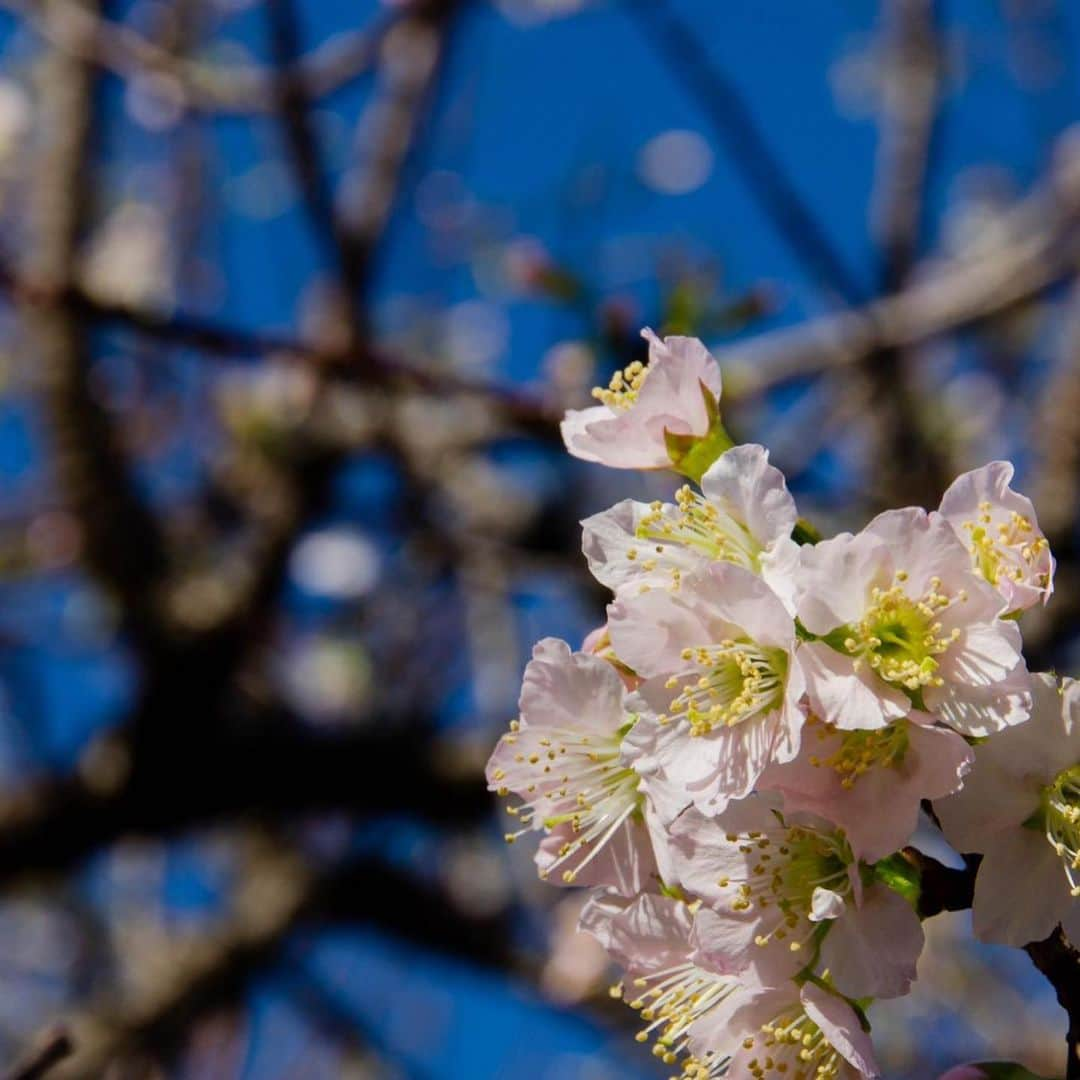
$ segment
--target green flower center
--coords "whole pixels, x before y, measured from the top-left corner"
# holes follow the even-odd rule
[[[1043,537],[1034,535],[1034,523],[1026,516],[1014,511],[994,529],[990,502],[984,501],[979,506],[978,519],[962,523],[969,537],[968,546],[972,555],[974,567],[987,582],[995,586],[1004,576],[1020,583],[1027,579],[1036,563],[1048,548],[1048,541]]]
[[[960,637],[960,630],[945,633],[938,617],[955,602],[966,600],[963,590],[953,598],[942,592],[941,578],[932,578],[922,596],[910,597],[905,590],[906,572],[898,571],[889,589],[873,587],[868,608],[857,625],[843,628],[842,649],[855,658],[856,669],[864,662],[885,680],[912,691],[928,686],[941,686],[944,680],[937,674],[939,657]]]
[[[901,720],[877,730],[860,730],[841,733],[839,748],[826,758],[811,754],[809,760],[813,766],[832,768],[840,777],[844,789],[851,789],[861,776],[877,768],[899,768],[905,759],[910,743],[907,721]],[[817,728],[818,739],[824,740],[838,733],[832,724],[824,724],[812,717],[807,727]]]
[[[672,700],[668,713],[660,717],[661,724],[681,717],[689,721],[692,735],[703,735],[718,727],[739,725],[775,711],[782,703],[787,672],[787,655],[782,649],[762,647],[748,639],[738,641],[727,639],[719,644],[682,650],[682,659],[693,664],[692,670],[668,679],[667,688],[680,691]]]

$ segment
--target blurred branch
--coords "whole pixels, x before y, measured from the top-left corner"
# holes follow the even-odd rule
[[[104,19],[80,8],[73,0],[61,0],[46,6],[29,0],[0,0],[0,7],[24,18],[53,46],[86,63],[96,65],[126,79],[146,80],[150,90],[167,95],[171,103],[180,109],[239,114],[271,113],[276,109],[274,90],[277,72],[251,64],[218,64],[177,57],[127,26]],[[370,69],[385,33],[416,4],[404,3],[382,12],[368,29],[341,33],[304,55],[296,57],[288,67],[287,76],[302,87],[311,101],[326,97]]]
[[[4,1074],[4,1080],[38,1080],[54,1072],[56,1066],[71,1055],[75,1048],[73,1041],[66,1029],[60,1028],[47,1033],[39,1040],[40,1045],[35,1049],[30,1051],[26,1057]]]
[[[305,82],[296,76],[296,60],[298,53],[298,25],[294,0],[268,0],[266,7],[270,24],[270,37],[275,68],[272,89],[277,102],[276,114],[289,152],[289,160],[317,238],[324,243],[340,279],[344,294],[349,300],[342,313],[346,320],[350,348],[357,348],[361,331],[356,304],[365,271],[365,250],[355,243],[335,210],[334,199],[311,116],[311,102]]]
[[[915,261],[924,201],[923,192],[941,85],[943,58],[935,24],[935,0],[892,0],[884,6],[884,69],[878,73],[882,80],[883,112],[872,206],[873,231],[883,258],[882,288],[885,293],[898,291],[906,284]]]
[[[923,194],[938,97],[941,64],[933,0],[892,0],[884,6],[882,92],[879,142],[873,196],[873,231],[881,254],[883,292],[895,292],[907,285],[914,266],[924,199]],[[869,354],[860,365],[872,391],[871,406],[876,414],[874,483],[884,504],[934,505],[950,480],[950,468],[945,449],[927,434],[922,404],[913,387],[906,349],[892,345]]]
[[[455,774],[441,763],[437,749],[427,749],[422,725],[411,725],[397,734],[326,735],[298,728],[286,729],[265,721],[241,733],[214,735],[214,722],[221,726],[221,717],[200,718],[199,739],[182,730],[169,738],[171,716],[160,717],[155,740],[137,747],[124,732],[114,734],[92,748],[77,775],[34,784],[0,802],[0,882],[67,869],[99,849],[127,836],[165,837],[196,826],[244,818],[264,822],[283,821],[326,810],[347,812],[363,818],[402,811],[443,824],[481,821],[490,813],[491,799],[476,773]]]
[[[1033,500],[1038,510],[1040,523],[1051,540],[1056,555],[1061,558],[1080,507],[1080,284],[1074,283],[1063,307],[1064,316],[1052,367],[1045,386],[1031,418],[1030,433],[1036,449],[1036,469],[1033,486]]]
[[[512,963],[504,920],[470,915],[449,904],[443,892],[377,860],[363,857],[321,872],[310,872],[300,863],[273,857],[251,874],[233,922],[164,968],[156,990],[124,1008],[88,1013],[70,1020],[78,1048],[77,1055],[55,1073],[57,1080],[97,1080],[117,1057],[144,1050],[166,1059],[176,1051],[186,1031],[201,1017],[236,1002],[254,975],[280,959],[290,931],[309,921],[371,924],[420,945],[475,963],[504,967]]]
[[[551,436],[559,418],[533,397],[502,385],[424,366],[394,355],[369,341],[353,349],[326,349],[296,337],[230,326],[210,319],[118,303],[105,303],[73,284],[59,286],[19,274],[0,257],[0,288],[23,308],[39,308],[45,313],[62,308],[95,324],[120,327],[163,343],[193,349],[210,357],[261,358],[276,355],[292,357],[312,364],[328,378],[348,384],[390,388],[398,387],[441,396],[457,394],[487,399],[497,406],[508,421],[536,434]]]
[[[87,562],[95,575],[118,600],[135,644],[144,650],[153,648],[161,630],[155,606],[156,588],[167,566],[164,545],[157,523],[132,480],[111,418],[90,385],[90,354],[82,327],[72,309],[22,304],[23,323],[40,367],[52,424],[58,473],[84,529]],[[62,294],[70,287],[90,189],[86,176],[93,108],[91,78],[83,62],[54,49],[47,57],[41,83],[38,120],[41,136],[35,170],[39,180],[31,188],[30,235],[24,269],[28,278]],[[93,17],[97,11],[91,0],[83,0],[82,9]]]
[[[999,241],[990,249],[924,263],[906,288],[854,310],[836,313],[750,339],[727,350],[722,358],[730,371],[730,395],[741,399],[756,396],[781,383],[857,364],[885,349],[909,347],[986,320],[1030,300],[1075,275],[1080,267],[1080,177],[1056,174],[1001,218]]]
[[[388,119],[375,140],[365,171],[367,185],[353,222],[340,217],[327,184],[309,115],[309,103],[299,83],[282,77],[277,84],[281,120],[309,214],[334,257],[347,302],[347,347],[362,367],[371,362],[361,344],[367,330],[366,292],[374,252],[388,223],[417,129],[434,87],[451,22],[461,0],[426,0],[395,28],[395,37],[415,42],[406,65],[389,79],[382,78],[382,68],[394,65],[392,50],[385,49],[379,82],[386,85],[386,97],[378,103]],[[271,512],[262,517],[257,550],[248,555],[250,569],[244,587],[227,591],[231,602],[224,605],[211,632],[240,633],[257,626],[278,595],[290,551],[305,526],[323,508],[342,455],[335,447],[312,445],[301,450],[286,469],[281,470],[281,490]],[[295,52],[296,17],[291,0],[272,0],[270,7],[274,53],[284,71]],[[222,577],[231,576],[227,567]]]
[[[814,278],[849,305],[863,300],[867,291],[856,281],[771,147],[733,80],[729,79],[712,60],[703,44],[703,36],[690,31],[668,4],[657,0],[629,0],[623,6],[651,48],[655,49],[672,75],[696,101],[720,139],[727,145],[731,166],[742,171],[750,197],[756,199],[796,256],[803,262]]]

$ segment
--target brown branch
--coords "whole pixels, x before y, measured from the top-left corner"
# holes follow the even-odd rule
[[[1080,952],[1068,940],[1059,926],[1049,937],[1042,941],[1028,944],[1025,949],[1038,969],[1054,987],[1058,1001],[1068,1015],[1066,1080],[1080,1080]],[[980,860],[979,856],[967,856],[965,870],[950,869],[909,847],[903,854],[920,870],[921,886],[919,914],[924,919],[945,911],[963,910],[971,907],[977,870]]]
[[[882,287],[885,292],[896,292],[906,284],[914,265],[924,201],[923,192],[941,82],[943,61],[934,18],[935,0],[892,0],[884,6],[884,47],[881,64],[883,122],[879,142],[872,210],[873,233],[883,257]]]
[[[440,889],[427,885],[376,860],[361,858],[314,875],[298,861],[269,857],[245,876],[249,885],[241,895],[235,920],[194,949],[190,949],[163,970],[163,977],[153,991],[122,1007],[106,1007],[70,1019],[79,1052],[55,1073],[56,1080],[98,1080],[112,1063],[129,1054],[150,1053],[167,1060],[177,1050],[190,1026],[202,1017],[235,1003],[253,976],[279,960],[292,930],[309,921],[372,924],[391,934],[407,936],[411,942],[478,964],[504,967],[513,961],[504,918],[473,916],[452,906]]]
[[[488,399],[508,422],[538,435],[550,437],[559,417],[533,396],[502,385],[419,364],[392,353],[368,341],[354,348],[327,349],[294,336],[240,328],[210,319],[100,300],[76,285],[57,286],[18,273],[0,257],[0,288],[23,308],[39,308],[44,314],[61,308],[98,326],[117,327],[162,343],[196,350],[208,358],[262,358],[278,355],[310,364],[330,379],[344,384],[392,389],[399,388],[437,396],[460,395]]]
[[[1066,1071],[1066,1080],[1080,1080],[1080,951],[1069,942],[1059,927],[1052,935],[1043,941],[1030,944],[1025,947],[1034,964],[1053,986],[1059,1003],[1068,1015]]]
[[[980,859],[976,856],[967,858],[965,869],[950,868],[914,848],[906,848],[903,853],[905,858],[917,868],[920,874],[921,887],[918,909],[921,918],[930,918],[944,911],[954,911],[965,910],[971,907],[974,891],[975,877]]]
[[[53,1072],[60,1063],[73,1054],[75,1048],[73,1040],[66,1029],[60,1028],[48,1032],[38,1040],[39,1044],[36,1049],[31,1050],[23,1060],[4,1073],[4,1080],[38,1080]]]
[[[885,5],[881,126],[873,201],[873,230],[882,256],[882,291],[895,292],[907,285],[914,265],[923,200],[923,190],[936,111],[940,65],[934,14],[934,0],[892,0]],[[951,477],[946,447],[927,433],[922,404],[911,380],[907,351],[895,345],[870,353],[860,366],[871,391],[870,405],[876,415],[873,427],[876,454],[875,485],[882,503],[934,505]]]
[[[164,838],[203,825],[245,819],[269,823],[329,810],[365,817],[404,811],[443,825],[484,820],[493,805],[479,777],[472,771],[459,775],[444,770],[436,750],[422,749],[432,737],[413,726],[395,735],[360,734],[331,736],[294,729],[279,731],[256,727],[249,733],[194,737],[183,734],[142,746],[136,754],[126,732],[114,733],[92,749],[76,775],[34,784],[0,802],[0,883],[67,870],[97,850],[126,837]],[[160,730],[167,730],[172,717],[158,717]]]
[[[779,384],[828,370],[849,368],[886,349],[907,348],[1001,315],[1075,275],[1080,267],[1080,184],[1062,183],[1053,175],[999,221],[1001,241],[993,249],[924,263],[906,288],[856,309],[822,317],[789,329],[770,332],[728,349],[722,358],[731,373],[725,385],[725,397],[753,398]]]
[[[266,8],[269,17],[271,46],[275,67],[272,89],[278,105],[275,112],[289,152],[288,157],[316,236],[326,246],[331,261],[335,263],[346,303],[343,309],[350,348],[356,349],[362,332],[357,303],[366,271],[366,252],[353,242],[351,235],[339,218],[311,116],[311,103],[305,83],[295,75],[298,46],[298,18],[293,0],[268,0]]]
[[[167,95],[176,109],[229,114],[264,114],[275,110],[275,71],[252,64],[226,66],[178,57],[127,26],[84,12],[70,0],[52,5],[48,11],[27,0],[0,0],[0,7],[24,18],[55,48],[126,79],[149,79],[149,89]],[[306,96],[313,100],[324,99],[370,69],[382,39],[398,20],[409,12],[410,5],[406,3],[381,13],[370,28],[340,34],[291,62],[287,76],[303,86]]]
[[[117,599],[137,647],[152,649],[160,631],[154,593],[166,567],[164,544],[157,522],[132,481],[112,420],[90,386],[90,357],[84,333],[73,310],[25,303],[21,307],[22,324],[42,374],[56,452],[56,469],[84,531],[87,563],[92,572]],[[83,62],[55,50],[48,55],[42,77],[38,119],[42,136],[34,170],[39,180],[32,186],[30,234],[24,273],[45,288],[63,292],[69,289],[90,187],[86,177],[93,109],[93,82]],[[91,0],[84,0],[82,9],[93,17],[97,10]]]

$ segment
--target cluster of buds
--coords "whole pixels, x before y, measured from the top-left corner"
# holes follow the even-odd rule
[[[584,521],[583,549],[591,571],[613,593],[605,624],[577,651],[557,640],[540,642],[525,673],[519,715],[492,755],[487,777],[521,827],[507,835],[541,834],[536,860],[542,877],[593,888],[581,921],[627,972],[615,993],[639,1011],[657,1056],[693,1080],[814,1080],[880,1076],[870,1039],[869,1004],[909,992],[923,944],[918,863],[905,853],[928,800],[956,849],[983,854],[975,891],[974,926],[982,939],[1023,946],[1057,928],[1080,938],[1080,686],[1026,669],[1018,616],[1051,595],[1054,563],[1030,501],[1011,489],[1012,466],[1000,461],[957,477],[936,511],[908,507],[882,513],[858,532],[821,539],[800,518],[784,477],[760,445],[734,445],[720,420],[721,370],[700,341],[645,332],[650,353],[595,394],[599,405],[567,414],[562,433],[572,455],[613,467],[674,470],[689,479],[670,503],[625,501]]]

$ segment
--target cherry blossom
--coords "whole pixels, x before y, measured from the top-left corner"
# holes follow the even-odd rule
[[[1026,719],[1030,708],[1029,679],[1016,623],[999,618],[1005,603],[999,593],[973,572],[969,554],[945,520],[915,507],[882,513],[858,535],[846,533],[802,549],[796,600],[800,623],[815,640],[807,641],[800,652],[811,707],[821,718],[843,730],[884,727],[920,707],[962,734],[981,737]]]
[[[608,388],[592,391],[601,404],[586,409],[568,411],[560,429],[568,451],[578,458],[618,468],[651,469],[672,467],[666,433],[704,438],[711,431],[722,386],[720,370],[714,358],[699,340],[681,336],[660,339],[648,328],[641,333],[649,343],[649,364],[636,362],[614,376]]]
[[[1014,472],[1012,463],[996,461],[958,477],[944,494],[939,510],[970,551],[975,570],[1001,593],[1010,611],[1022,610],[1048,600],[1053,590],[1054,561],[1046,538],[1039,528],[1033,505],[1028,498],[1012,490],[1010,485]]]
[[[762,575],[781,596],[791,597],[799,550],[791,537],[798,515],[782,473],[768,462],[768,452],[761,446],[746,443],[724,452],[702,476],[700,494],[687,484],[676,493],[676,503],[624,501],[583,521],[583,549],[593,575],[617,594],[633,595],[657,587],[677,589],[684,575],[699,572],[715,561],[730,562]]]
[[[506,835],[510,843],[532,829],[546,832],[535,858],[543,878],[555,871],[563,883],[607,884],[632,894],[655,883],[657,869],[650,825],[653,813],[640,790],[640,778],[626,760],[621,746],[634,721],[626,706],[627,691],[616,669],[603,658],[575,652],[558,639],[546,639],[537,644],[525,673],[519,705],[521,714],[495,748],[487,766],[488,787],[503,795],[516,794],[523,804],[506,808],[522,827]]]
[[[788,764],[770,766],[759,780],[759,787],[782,792],[785,810],[810,812],[825,818],[843,829],[855,855],[870,862],[887,857],[907,843],[916,829],[921,801],[946,796],[958,790],[973,761],[973,752],[963,738],[951,730],[936,725],[930,715],[913,710],[907,717],[873,730],[843,731],[812,716],[808,717],[798,757]]]
[[[734,1045],[725,1030],[732,1003],[783,978],[766,966],[733,969],[725,950],[713,947],[720,919],[706,908],[671,896],[644,894],[631,901],[611,891],[594,893],[582,911],[579,928],[593,935],[626,971],[626,979],[612,991],[639,1012],[646,1025],[637,1035],[638,1042],[654,1041],[654,1054],[671,1066],[682,1060],[683,1076],[705,1080],[728,1076],[727,1063]]]
[[[734,1053],[721,1070],[710,1071],[704,1066],[696,1073],[686,1074],[693,1080],[712,1080],[712,1076],[730,1080],[852,1080],[881,1077],[869,1033],[865,1031],[854,1003],[821,984],[807,981],[800,987],[791,981],[777,988],[757,988],[732,999],[730,1015],[725,1018],[725,1033]]]
[[[670,825],[670,861],[677,885],[723,915],[723,947],[733,968],[755,964],[757,952],[775,953],[769,968],[793,976],[806,967],[827,970],[835,986],[851,997],[895,997],[909,992],[924,939],[920,922],[909,902],[875,877],[873,866],[858,860],[844,835],[830,822],[808,815],[782,815],[775,797],[753,796],[731,804],[723,814],[709,820],[691,809]]]
[[[627,753],[663,818],[669,819],[691,801],[707,814],[721,811],[730,799],[748,795],[762,770],[773,761],[791,761],[797,753],[804,716],[801,704],[805,684],[795,654],[796,640],[793,622],[782,602],[763,580],[740,566],[717,562],[685,582],[678,592],[656,590],[617,601],[609,607],[609,630],[616,655],[645,680],[631,706],[641,715],[627,742]]]
[[[961,791],[934,804],[947,839],[958,851],[984,854],[975,883],[973,922],[976,934],[983,940],[1016,946],[1047,937],[1059,922],[1073,941],[1080,940],[1080,770],[1080,684],[1068,678],[1060,687],[1053,675],[1034,676],[1035,699],[1030,722],[1003,732],[975,747],[975,764]]]

